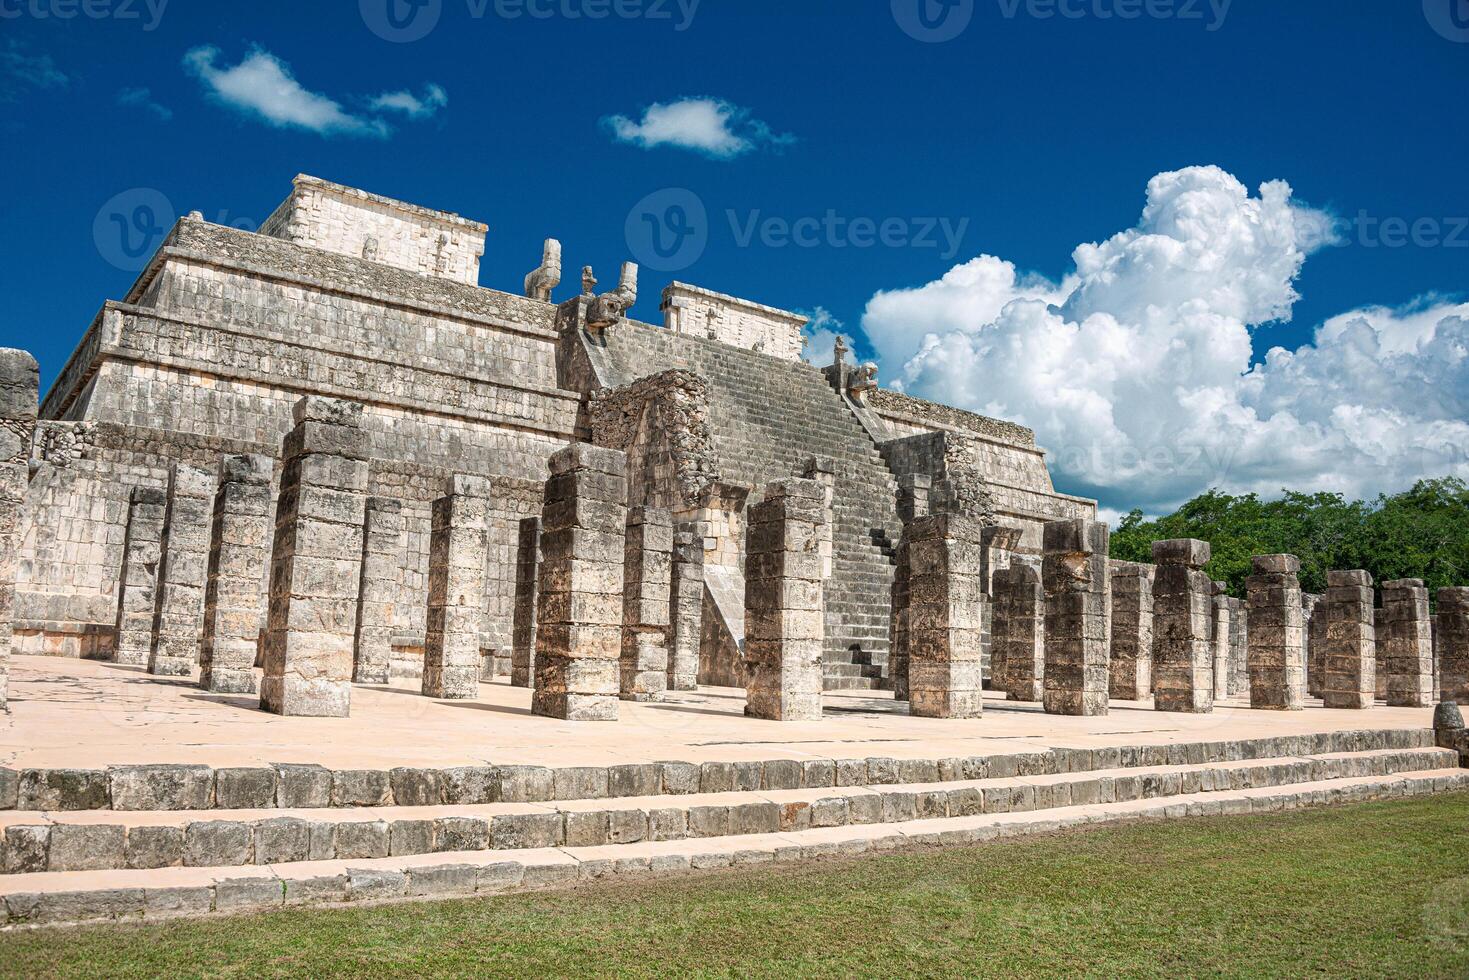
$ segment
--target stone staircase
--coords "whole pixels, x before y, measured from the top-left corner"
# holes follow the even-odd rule
[[[825,456],[836,462],[833,575],[827,586],[826,689],[876,689],[882,685],[889,651],[890,592],[894,571],[894,546],[902,528],[896,510],[896,483],[870,437],[818,370],[803,362],[791,362],[709,340],[628,321],[607,332],[602,362],[617,386],[666,369],[681,368],[701,374],[710,384],[711,427],[724,479],[750,484],[756,493],[769,481],[798,474],[812,456]]]
[[[211,914],[297,905],[473,895],[566,885],[613,875],[644,875],[890,849],[917,844],[951,844],[1125,820],[1261,811],[1469,789],[1455,751],[1433,747],[1432,731],[1408,729],[1201,742],[1049,749],[949,759],[858,758],[679,763],[550,769],[526,766],[334,771],[306,765],[214,770],[204,766],[128,766],[105,770],[25,770],[10,782],[16,807],[53,806],[0,811],[0,926]]]

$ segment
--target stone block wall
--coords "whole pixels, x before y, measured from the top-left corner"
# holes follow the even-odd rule
[[[396,605],[402,591],[401,574],[404,551],[404,528],[401,500],[370,496],[366,502],[364,522],[364,543],[353,664],[353,681],[360,684],[387,684],[390,678]]]
[[[183,464],[175,464],[170,475],[162,542],[148,670],[150,674],[165,676],[185,676],[191,673],[199,659],[216,477],[212,471]]]
[[[1176,539],[1154,542],[1151,553],[1157,566],[1154,587],[1154,707],[1161,711],[1205,713],[1213,710],[1212,581],[1201,569],[1210,559],[1209,543],[1193,539]]]
[[[802,331],[807,321],[804,316],[676,281],[664,288],[660,308],[664,315],[664,327],[673,333],[693,334],[736,347],[791,361],[800,359],[804,345]]]
[[[1030,564],[1015,563],[996,572],[992,582],[994,610],[993,618],[992,681],[995,689],[1005,692],[1009,700],[1041,702],[1044,695],[1046,600],[1040,569]]]
[[[0,348],[0,709],[7,707],[9,667],[14,628],[16,572],[22,517],[29,477],[28,466],[38,407],[38,364],[26,351]]]
[[[294,179],[292,193],[261,226],[261,233],[297,244],[385,264],[419,274],[440,277],[471,285],[478,282],[480,260],[484,250],[487,226],[449,212],[437,211],[301,174]]]
[[[908,526],[910,573],[908,634],[909,652],[908,685],[910,713],[919,717],[972,718],[982,714],[982,633],[984,609],[989,603],[984,576],[985,561],[984,525],[976,518],[954,515],[935,515],[916,519]]]
[[[128,665],[146,666],[151,651],[159,571],[161,561],[167,502],[166,490],[138,486],[131,491],[115,632],[115,662]]]
[[[1154,568],[1148,565],[1115,562],[1112,569],[1111,586],[1111,643],[1109,691],[1111,698],[1125,700],[1143,700],[1150,696],[1152,691],[1153,627],[1154,610],[1153,589]]]
[[[1378,623],[1380,634],[1379,657],[1384,669],[1384,690],[1387,703],[1392,706],[1425,707],[1434,704],[1433,638],[1427,589],[1419,578],[1382,582],[1382,605]]]
[[[668,689],[669,666],[667,636],[670,623],[672,566],[674,532],[671,515],[664,509],[637,507],[629,509],[624,552],[624,611],[620,668],[620,697],[625,700],[644,701],[658,699]]]
[[[1469,705],[1469,587],[1440,588],[1437,593],[1435,644],[1437,650],[1439,667],[1439,697],[1443,700]]]
[[[481,672],[481,635],[484,619],[488,503],[491,490],[487,481],[456,474],[447,484],[444,495],[434,502],[430,554],[428,606],[421,691],[425,696],[446,699],[469,699],[477,697]]]
[[[1323,599],[1326,617],[1322,656],[1323,672],[1321,694],[1325,706],[1331,708],[1365,709],[1372,707],[1376,688],[1375,613],[1371,575],[1364,570],[1332,571],[1327,572],[1328,588]]]
[[[1048,522],[1044,529],[1042,576],[1045,593],[1045,656],[1043,707],[1048,714],[1103,715],[1108,713],[1110,635],[1107,624],[1110,602],[1109,532],[1106,524],[1078,519]]]
[[[532,688],[535,669],[535,650],[537,583],[541,558],[541,518],[527,517],[520,520],[516,556],[516,571],[512,639],[511,683],[515,686]]]
[[[272,511],[271,484],[273,461],[266,456],[238,455],[224,457],[220,465],[213,505],[204,605],[203,634],[200,650],[200,686],[213,693],[259,693],[255,668],[264,618],[264,606],[260,585],[261,569],[269,566],[272,535],[270,516]]]
[[[1249,605],[1248,662],[1250,703],[1252,708],[1282,710],[1301,710],[1304,706],[1306,665],[1305,660],[1306,630],[1302,595],[1298,577],[1300,560],[1292,555],[1255,556],[1251,574],[1246,583]]]

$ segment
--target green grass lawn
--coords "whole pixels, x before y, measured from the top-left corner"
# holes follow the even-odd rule
[[[730,975],[1198,975],[1469,976],[1469,793],[1263,816],[1196,819],[843,860],[641,881],[600,883],[566,892],[355,909],[291,910],[265,915],[162,924],[37,931],[0,936],[0,973],[8,976],[529,975],[557,974]]]

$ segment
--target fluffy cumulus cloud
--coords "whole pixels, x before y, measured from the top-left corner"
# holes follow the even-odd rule
[[[238,65],[221,65],[221,52],[214,46],[200,46],[189,51],[184,58],[185,69],[200,79],[213,99],[276,127],[304,129],[321,135],[387,138],[394,129],[380,114],[384,112],[398,112],[411,119],[427,118],[448,102],[442,87],[430,84],[421,97],[406,91],[386,93],[359,101],[367,107],[365,112],[350,112],[338,100],[303,87],[286,63],[262,48],[253,48]]]
[[[869,301],[862,325],[898,385],[912,393],[1033,426],[1062,488],[1096,495],[1109,515],[1135,507],[1161,513],[1208,487],[1275,494],[1283,487],[1333,490],[1365,496],[1402,487],[1422,475],[1469,474],[1463,446],[1469,438],[1469,306],[1431,298],[1404,309],[1369,308],[1333,317],[1316,330],[1313,343],[1292,351],[1274,347],[1255,365],[1253,340],[1268,338],[1268,324],[1290,319],[1298,274],[1311,251],[1330,240],[1330,217],[1294,201],[1288,184],[1274,180],[1254,193],[1218,167],[1198,167],[1158,175],[1148,184],[1146,205],[1136,227],[1073,251],[1074,271],[1059,283],[1020,274],[1004,260],[981,255],[920,288],[879,293]]]
[[[647,149],[664,146],[686,149],[719,159],[733,158],[761,148],[779,148],[794,142],[793,134],[776,134],[768,124],[753,117],[748,110],[721,99],[706,97],[682,98],[671,103],[655,103],[644,109],[640,121],[624,115],[608,116],[603,122],[617,140]]]

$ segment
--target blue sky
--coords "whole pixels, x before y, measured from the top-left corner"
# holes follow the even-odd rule
[[[431,0],[418,16],[438,19],[420,40],[385,41],[384,0],[229,4],[132,0],[77,0],[0,0],[0,133],[6,233],[0,240],[0,271],[9,301],[0,343],[34,350],[49,384],[103,299],[121,296],[132,279],[98,216],[117,195],[149,188],[160,207],[248,226],[266,217],[300,171],[466,215],[491,225],[481,283],[514,291],[548,235],[564,242],[565,296],[584,263],[607,285],[638,250],[636,204],[670,187],[688,190],[707,213],[702,253],[684,269],[644,269],[635,317],[657,322],[658,291],[675,277],[785,308],[830,311],[870,357],[863,314],[875,292],[918,288],[983,253],[1059,284],[1073,269],[1072,249],[1137,227],[1152,177],[1191,166],[1217,166],[1256,195],[1262,181],[1286,180],[1298,202],[1358,223],[1286,274],[1299,297],[1284,305],[1289,324],[1240,317],[1256,337],[1245,367],[1275,345],[1296,350],[1328,319],[1369,307],[1436,309],[1469,291],[1469,229],[1455,248],[1456,217],[1468,215],[1469,2],[1449,0],[1435,23],[1432,0],[1232,0],[1067,0],[1065,17],[1047,0],[960,0],[944,22],[936,0],[620,1],[641,16],[591,19],[599,0],[533,0],[534,18],[521,0]],[[909,389],[1021,417],[1053,451],[1094,443],[1036,399],[987,397],[984,352],[956,389],[923,363],[906,372]],[[1103,497],[1107,508],[1162,507],[1201,487],[1108,477],[1115,465],[1058,467],[1057,484]],[[1283,464],[1194,481],[1251,490],[1309,481],[1364,494],[1411,479],[1409,465],[1351,484],[1352,465],[1301,469]],[[231,85],[263,81],[228,73],[258,51],[296,80],[306,102],[265,107],[296,124],[275,125]],[[1369,230],[1384,219],[1435,222],[1416,242],[1388,248]],[[951,40],[925,42],[905,32],[920,1],[941,31],[969,19]],[[857,218],[889,223],[889,243],[858,247],[845,229]],[[913,348],[881,357],[884,378],[899,379],[925,328],[915,307]],[[783,241],[780,227],[822,221],[807,247]],[[1121,417],[1130,405],[1114,390],[1108,404]],[[1450,470],[1458,458],[1421,465]]]

